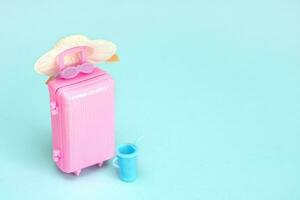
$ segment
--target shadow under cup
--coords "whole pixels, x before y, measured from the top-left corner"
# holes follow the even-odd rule
[[[136,145],[132,144],[122,144],[124,145],[120,145],[117,150],[117,165],[119,169],[119,175],[120,179],[126,182],[131,182],[135,180],[137,176],[136,158],[137,156],[137,149]]]

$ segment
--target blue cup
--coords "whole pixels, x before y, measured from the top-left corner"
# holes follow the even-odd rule
[[[113,165],[118,168],[119,174],[120,179],[126,182],[132,182],[136,179],[137,175],[137,169],[136,165],[137,149],[136,145],[132,144],[121,144],[117,149],[117,156],[113,161]]]

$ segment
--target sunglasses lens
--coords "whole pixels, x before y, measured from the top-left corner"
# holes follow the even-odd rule
[[[81,66],[81,72],[84,73],[89,73],[93,72],[94,68],[95,67],[91,64],[89,64]]]
[[[78,72],[76,68],[73,67],[69,67],[65,69],[62,74],[61,77],[66,79],[75,78],[73,77],[77,76]]]

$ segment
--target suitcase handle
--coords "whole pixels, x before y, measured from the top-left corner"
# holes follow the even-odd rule
[[[83,64],[87,62],[87,47],[85,46],[77,46],[79,47],[74,47],[66,50],[59,54],[57,58],[57,63],[59,68],[59,72],[60,71],[65,68],[64,61],[64,57],[71,54],[80,53],[80,56],[81,64]]]

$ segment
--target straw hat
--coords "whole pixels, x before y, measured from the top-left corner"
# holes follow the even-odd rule
[[[34,66],[36,72],[43,75],[52,76],[58,73],[58,67],[56,61],[57,56],[64,51],[71,48],[79,46],[86,46],[88,50],[87,55],[88,61],[93,64],[109,61],[117,61],[118,59],[115,53],[117,48],[115,44],[109,41],[101,40],[89,40],[86,36],[82,35],[74,35],[64,38],[57,42],[53,48],[38,59]],[[66,66],[74,64],[78,62],[80,58],[78,54],[73,54],[75,55],[70,55],[65,57],[65,64]]]

